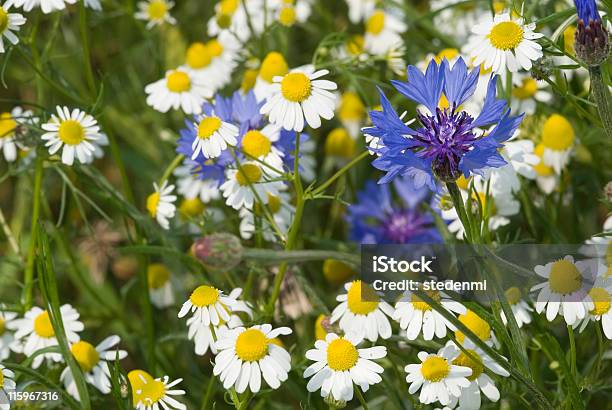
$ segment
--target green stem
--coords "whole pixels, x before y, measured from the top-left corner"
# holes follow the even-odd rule
[[[85,75],[88,87],[91,94],[94,99],[97,93],[93,71],[90,56],[90,51],[87,32],[89,28],[87,24],[87,14],[85,4],[85,0],[79,0],[79,27],[81,39],[81,43],[85,68]]]
[[[360,265],[360,256],[351,253],[327,250],[293,250],[289,251],[257,248],[244,248],[243,253],[243,258],[261,265],[270,264],[275,264],[281,262],[295,263],[299,262],[316,261],[321,261],[327,259],[331,259],[338,260],[356,267]]]
[[[366,402],[364,397],[363,396],[363,395],[357,386],[354,386],[354,389],[357,397],[364,410],[368,410],[367,402]]]
[[[573,329],[574,328],[570,325],[567,326],[568,331],[568,335],[570,344],[570,370],[575,379],[576,376],[576,353],[575,338]]]
[[[607,136],[612,139],[612,110],[610,104],[610,93],[608,88],[603,79],[602,71],[600,66],[589,67],[592,93],[598,108],[600,118]]]
[[[459,189],[456,182],[447,182],[446,185],[460,220],[464,228],[464,233],[467,243],[473,243],[472,231],[472,227],[468,215],[464,206],[464,202]]]
[[[209,407],[210,402],[214,391],[214,387],[216,378],[215,376],[211,375],[208,382],[204,397],[203,398],[201,406],[201,410],[207,410]]]
[[[9,226],[8,225],[3,212],[0,208],[0,224],[9,244],[11,248],[18,258],[22,261],[22,255],[18,244]]]
[[[172,173],[180,164],[184,159],[186,157],[182,154],[178,154],[165,170],[162,176],[159,181],[159,186],[161,187],[165,181],[167,181],[170,177]]]
[[[31,223],[31,232],[24,279],[23,300],[24,309],[27,310],[31,308],[32,304],[33,283],[35,259],[37,244],[37,228],[40,210],[40,199],[43,175],[43,159],[39,152],[39,154],[36,159],[33,194],[33,201]]]
[[[333,175],[325,182],[320,186],[316,188],[311,192],[306,195],[307,199],[313,198],[320,194],[324,192],[326,188],[351,169],[355,165],[365,158],[369,156],[369,151],[366,150],[352,160],[344,166]]]

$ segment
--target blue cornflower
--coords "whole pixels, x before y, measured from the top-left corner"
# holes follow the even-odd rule
[[[423,186],[417,189],[409,177],[400,177],[392,181],[399,200],[394,201],[388,184],[377,185],[372,181],[368,181],[363,191],[357,193],[357,202],[348,207],[347,221],[350,226],[350,239],[363,244],[380,244],[431,243],[440,242],[441,238],[435,226],[433,217],[428,213],[423,212],[417,207],[421,202],[427,199],[429,192],[428,188]]]
[[[596,1],[594,0],[574,0],[575,5],[577,10],[578,18],[583,21],[586,26],[590,20],[595,21],[600,21],[601,19],[599,14],[597,10]]]
[[[593,67],[601,65],[608,59],[610,52],[610,47],[609,34],[605,23],[604,25],[598,12],[595,0],[574,0],[579,19],[575,36],[575,51],[578,58],[588,65]]]
[[[421,127],[414,129],[402,122],[383,92],[379,90],[383,110],[369,112],[374,126],[363,129],[364,133],[379,138],[380,147],[373,149],[381,156],[372,162],[376,168],[388,172],[378,183],[387,183],[400,174],[410,176],[417,187],[426,186],[435,191],[436,178],[444,182],[453,182],[463,174],[466,178],[471,174],[483,175],[487,168],[504,166],[506,162],[499,152],[504,142],[512,136],[522,120],[523,115],[512,117],[505,101],[496,98],[497,75],[489,80],[482,112],[475,118],[460,108],[475,92],[479,75],[478,67],[469,72],[463,59],[459,58],[451,68],[446,58],[439,65],[432,59],[424,74],[414,66],[408,67],[408,82],[392,81],[395,88],[405,96],[426,108],[428,113],[416,111]],[[439,109],[438,105],[443,93],[449,103],[449,108]],[[491,126],[495,126],[486,136],[482,130]]]

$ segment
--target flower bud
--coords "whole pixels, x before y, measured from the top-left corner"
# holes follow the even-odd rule
[[[596,6],[595,0],[575,0],[577,12],[579,18],[578,25],[575,35],[575,49],[577,57],[590,66],[600,66],[608,57],[610,52],[609,35],[604,25],[603,25]]]
[[[451,164],[447,159],[443,159],[436,157],[432,162],[432,170],[435,176],[443,182],[455,182],[462,174],[457,165],[458,164]]]
[[[206,268],[214,271],[229,270],[235,267],[241,262],[243,254],[243,249],[240,240],[234,235],[227,233],[216,233],[201,238],[194,242],[192,246],[192,253]]]
[[[534,79],[539,80],[543,80],[547,79],[552,75],[554,66],[553,62],[549,57],[545,57],[537,60],[533,62],[532,69],[531,67],[530,73]]]
[[[343,400],[338,400],[334,399],[333,395],[329,394],[324,400],[326,404],[336,409],[340,409],[346,407],[347,403]]]

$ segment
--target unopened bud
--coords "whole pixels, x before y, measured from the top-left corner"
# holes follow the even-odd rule
[[[324,400],[326,404],[333,408],[340,409],[346,407],[347,403],[343,400],[335,400],[332,394],[329,394]]]
[[[241,262],[243,255],[243,249],[240,240],[234,235],[227,233],[216,233],[198,239],[192,246],[192,253],[206,268],[214,271],[229,270],[235,267]]]
[[[553,61],[547,57],[543,57],[533,62],[532,69],[531,67],[530,73],[534,79],[539,80],[543,80],[547,79],[552,75],[554,66]]]
[[[589,20],[588,23],[583,20],[579,20],[578,26],[575,35],[575,49],[577,57],[589,66],[598,66],[605,62],[610,53],[609,35],[605,27],[600,19],[596,20]]]

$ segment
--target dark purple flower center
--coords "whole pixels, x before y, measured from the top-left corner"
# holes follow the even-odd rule
[[[388,241],[395,243],[407,243],[416,236],[427,230],[428,220],[422,215],[412,210],[395,210],[388,214],[382,225],[383,235]]]

